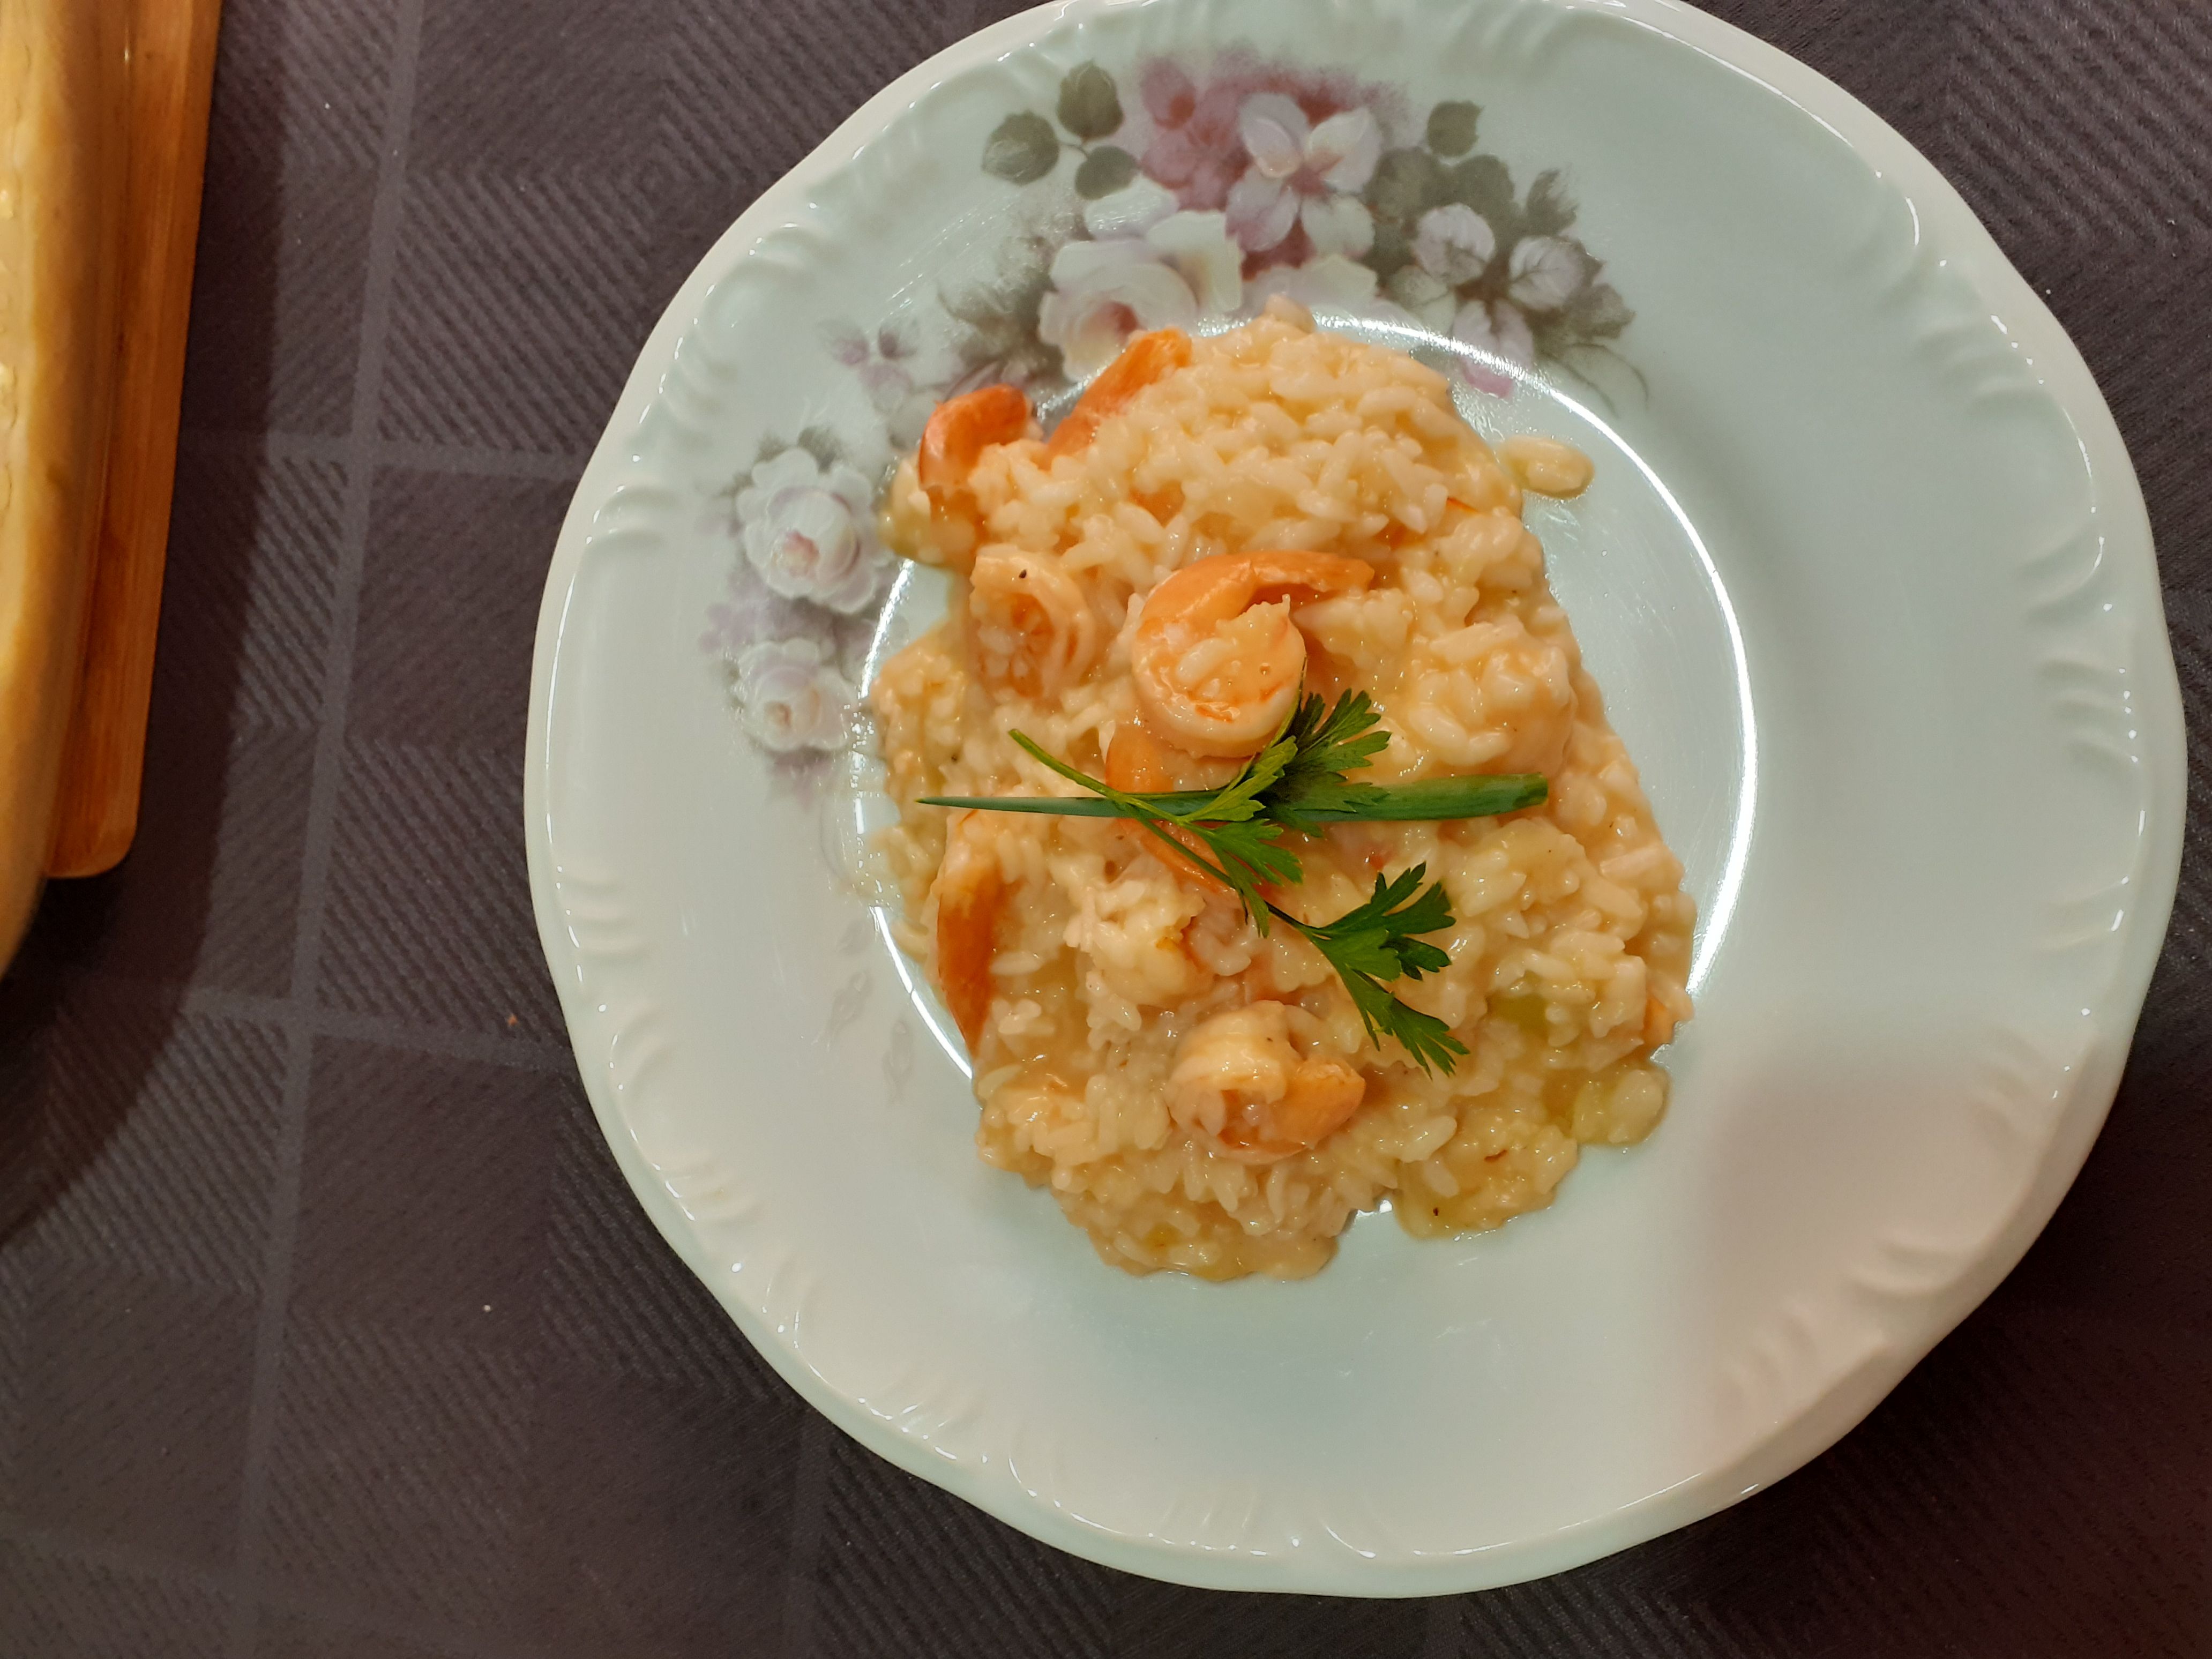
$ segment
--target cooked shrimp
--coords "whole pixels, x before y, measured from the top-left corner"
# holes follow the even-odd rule
[[[1007,547],[993,547],[977,554],[972,570],[969,610],[979,671],[987,684],[1007,687],[1027,697],[1057,693],[1088,672],[1097,657],[1104,629],[1080,582],[1053,560]]]
[[[1237,769],[1228,761],[1196,756],[1164,742],[1138,722],[1119,726],[1105,753],[1105,779],[1112,787],[1132,793],[1146,793],[1222,787],[1234,776]]]
[[[1099,373],[1060,422],[1047,443],[1048,455],[1072,454],[1088,444],[1100,425],[1147,386],[1191,362],[1192,342],[1181,330],[1164,329],[1135,336],[1113,362]]]
[[[1021,439],[1027,432],[1030,412],[1025,396],[1016,387],[1001,384],[985,386],[939,404],[925,428],[915,460],[919,480],[933,498],[947,499],[963,490],[984,448]]]
[[[931,415],[914,461],[902,465],[886,505],[886,539],[909,556],[965,574],[982,535],[981,512],[969,482],[985,449],[1025,437],[1030,430],[1030,409],[1025,397],[1015,387],[994,384],[945,401]]]
[[[1169,1109],[1177,1122],[1220,1154],[1249,1164],[1270,1163],[1315,1146],[1348,1121],[1364,1099],[1365,1078],[1342,1057],[1303,1054],[1294,1037],[1311,1037],[1319,1023],[1303,1009],[1265,999],[1200,1023],[1184,1039],[1169,1079]]]
[[[1163,580],[1146,599],[1130,651],[1133,687],[1141,714],[1152,732],[1198,756],[1234,757],[1255,753],[1282,724],[1296,702],[1308,652],[1304,637],[1291,619],[1290,599],[1305,601],[1367,587],[1374,568],[1361,559],[1308,551],[1265,551],[1205,557]]]
[[[1118,727],[1105,751],[1105,781],[1114,787],[1137,794],[1224,787],[1237,770],[1233,763],[1197,757],[1164,743],[1139,724],[1130,723]],[[1179,875],[1187,876],[1209,894],[1225,894],[1230,890],[1194,860],[1178,857],[1147,830],[1133,823],[1121,825],[1124,838],[1136,848],[1155,853]],[[1197,841],[1185,831],[1170,827],[1167,833],[1195,854],[1203,853]]]
[[[937,902],[937,977],[939,992],[973,1054],[976,1050],[991,1003],[999,920],[1004,907],[1006,887],[999,865],[994,831],[987,814],[969,812],[954,820],[948,838],[945,856],[930,890]]]

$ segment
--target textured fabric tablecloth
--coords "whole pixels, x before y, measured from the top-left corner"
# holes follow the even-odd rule
[[[143,824],[137,850],[114,876],[56,889],[0,999],[0,1656],[1860,1656],[2212,1654],[2212,8],[2183,0],[1729,0],[1720,9],[1834,76],[1900,128],[1953,179],[2081,344],[2117,413],[2148,497],[2193,727],[2190,866],[2124,1086],[2083,1176],[2023,1266],[1844,1443],[1777,1488],[1705,1523],[1571,1575],[1486,1595],[1400,1604],[1206,1595],[1128,1578],[1053,1553],[859,1450],[776,1380],[643,1220],[587,1113],[533,932],[520,836],[521,755],[532,633],[545,565],[570,489],[647,330],[692,263],[744,205],[888,78],[1000,13],[1000,0],[227,0]]]

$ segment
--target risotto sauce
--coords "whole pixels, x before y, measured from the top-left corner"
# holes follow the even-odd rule
[[[1497,455],[1456,416],[1443,378],[1406,356],[1326,333],[1279,300],[1255,321],[1213,339],[1141,336],[1045,441],[1018,392],[998,387],[947,405],[893,481],[884,519],[893,547],[961,577],[948,621],[888,663],[871,694],[899,820],[884,843],[905,901],[902,944],[925,965],[972,1049],[982,1157],[1048,1190],[1108,1261],[1129,1271],[1304,1277],[1325,1265],[1353,1215],[1383,1204],[1416,1236],[1484,1229],[1548,1202],[1585,1144],[1640,1141],[1665,1110],[1668,1079],[1651,1057],[1692,1011],[1685,988],[1695,911],[1521,518],[1524,489],[1569,496],[1589,483],[1589,462],[1564,446],[1516,439]],[[1294,842],[1304,880],[1271,898],[1299,920],[1322,924],[1361,904],[1375,880],[1423,864],[1449,895],[1449,967],[1390,990],[1446,1024],[1468,1052],[1447,1073],[1374,1042],[1331,965],[1290,927],[1261,933],[1232,894],[1131,822],[942,809],[922,797],[1068,794],[1070,787],[1014,744],[1016,732],[1089,775],[1133,792],[1218,787],[1276,732],[1302,692],[1369,694],[1390,738],[1359,779],[1385,785],[1462,774],[1541,773],[1550,786],[1541,805],[1490,819],[1341,824]]]

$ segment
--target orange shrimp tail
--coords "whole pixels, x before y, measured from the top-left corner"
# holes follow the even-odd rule
[[[1125,837],[1138,848],[1153,853],[1173,874],[1204,892],[1234,896],[1231,890],[1199,861],[1206,855],[1204,846],[1192,832],[1173,825],[1164,826],[1164,833],[1188,851],[1181,853],[1166,845],[1143,827],[1135,823],[1125,823],[1122,828]]]
[[[1055,457],[1075,453],[1087,446],[1103,421],[1116,413],[1141,391],[1192,362],[1193,342],[1180,330],[1169,328],[1134,336],[1122,352],[1096,377],[1055,428],[1047,444],[1048,455]]]
[[[965,482],[986,447],[1021,439],[1027,432],[1030,412],[1024,393],[1013,386],[995,383],[939,404],[927,422],[917,453],[917,473],[923,488],[933,491],[955,488]]]
[[[938,922],[938,964],[940,993],[973,1054],[976,1051],[992,1000],[992,966],[996,952],[997,924],[1004,894],[1004,882],[994,867],[980,876],[972,885],[941,896]]]
[[[1105,755],[1105,778],[1113,787],[1132,793],[1168,793],[1187,787],[1206,787],[1209,780],[1192,776],[1194,769],[1206,768],[1206,763],[1159,740],[1139,724],[1126,723],[1118,727]],[[1195,856],[1182,857],[1138,823],[1124,823],[1121,827],[1125,837],[1134,848],[1152,852],[1174,872],[1207,890],[1226,894],[1231,890],[1196,860],[1204,847],[1191,832],[1170,825],[1165,832]]]
[[[1285,599],[1310,599],[1335,593],[1364,591],[1373,582],[1376,567],[1358,557],[1299,550],[1256,550],[1241,556],[1249,564],[1255,591],[1251,604],[1266,604]]]
[[[1181,787],[1179,774],[1192,758],[1158,738],[1140,724],[1130,722],[1118,726],[1105,754],[1105,781],[1115,788],[1134,793],[1168,793]]]
[[[1249,606],[1289,599],[1309,599],[1336,592],[1364,591],[1375,579],[1375,567],[1355,556],[1299,550],[1263,550],[1208,555],[1169,574],[1146,597],[1145,611],[1163,625],[1186,615],[1212,620],[1224,619]]]

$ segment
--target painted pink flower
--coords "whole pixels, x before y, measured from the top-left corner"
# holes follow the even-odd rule
[[[1251,162],[1226,198],[1230,231],[1249,252],[1261,253],[1280,246],[1296,228],[1304,229],[1312,255],[1364,255],[1374,239],[1371,216],[1358,197],[1375,171],[1382,147],[1382,129],[1372,112],[1362,106],[1341,112],[1315,125],[1295,100],[1282,94],[1261,93],[1245,100],[1239,111],[1239,132]]]
[[[699,641],[701,650],[709,656],[732,660],[746,647],[765,638],[782,639],[804,635],[826,637],[832,623],[823,611],[805,602],[787,599],[769,589],[749,560],[734,559],[726,577],[725,599],[708,606],[708,628]]]
[[[1233,82],[1218,82],[1201,91],[1180,67],[1163,58],[1147,65],[1139,80],[1143,100],[1156,131],[1140,161],[1145,174],[1175,191],[1183,209],[1201,211],[1220,210],[1248,162],[1237,120],[1245,88]]]
[[[1144,173],[1174,190],[1182,208],[1201,211],[1221,210],[1253,161],[1241,120],[1246,102],[1265,94],[1286,100],[1296,106],[1306,128],[1317,127],[1349,111],[1364,108],[1383,128],[1403,123],[1403,96],[1382,86],[1363,84],[1344,72],[1315,71],[1263,62],[1249,49],[1231,49],[1216,58],[1207,78],[1201,82],[1167,59],[1154,59],[1139,71],[1139,94],[1153,130],[1140,161]]]

